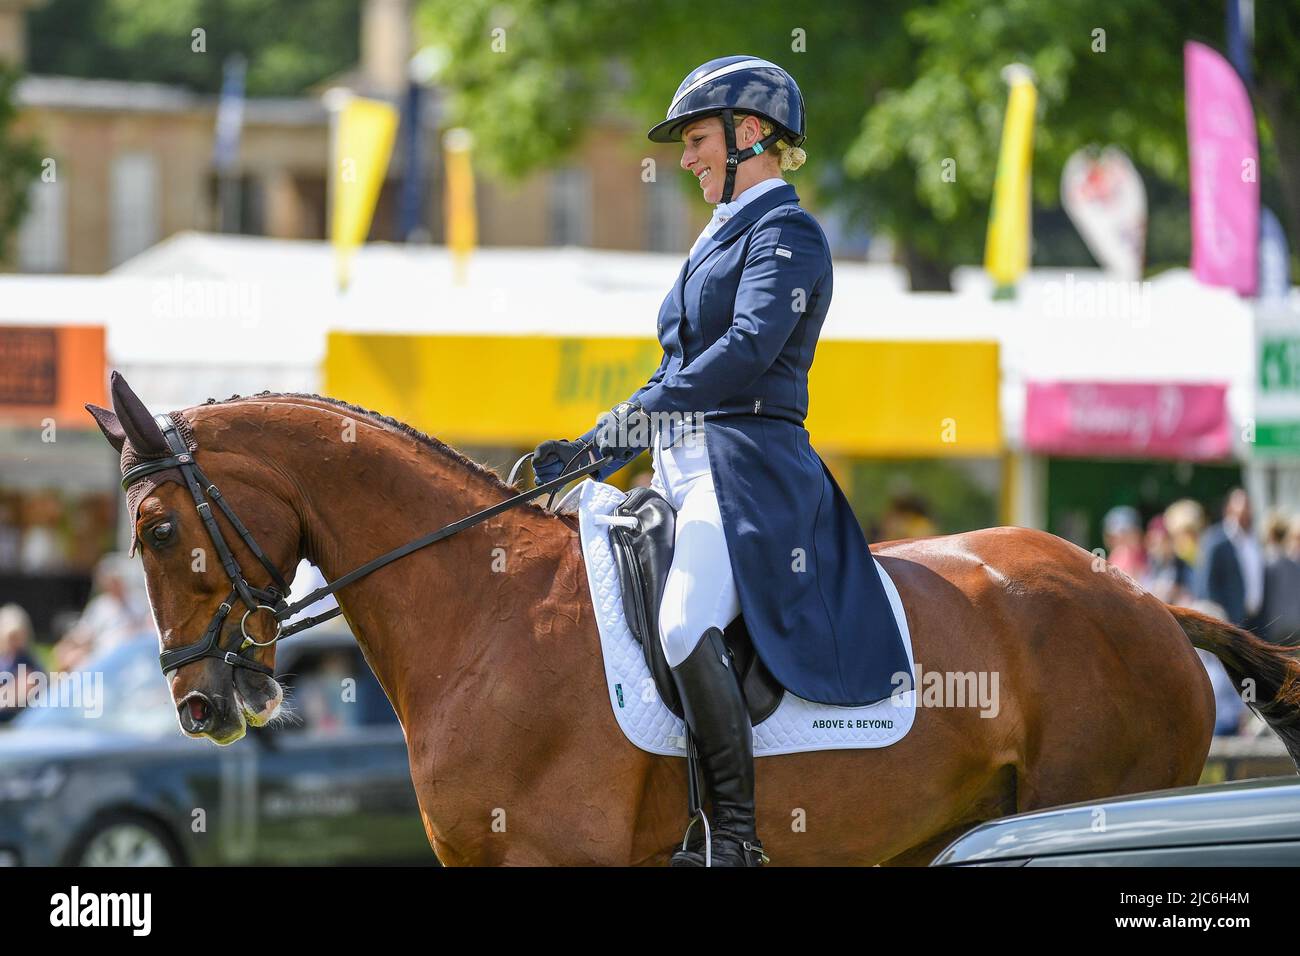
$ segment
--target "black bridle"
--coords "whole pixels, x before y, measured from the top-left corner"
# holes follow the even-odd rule
[[[163,674],[204,658],[215,657],[236,668],[246,668],[271,677],[273,670],[250,657],[257,647],[265,647],[338,616],[343,610],[340,606],[285,626],[285,621],[306,607],[390,563],[546,493],[553,494],[575,478],[595,472],[612,460],[608,457],[597,457],[587,444],[566,463],[559,477],[459,520],[375,558],[291,604],[286,602],[290,587],[221,494],[217,486],[206,477],[169,415],[154,416],[172,453],[165,457],[144,461],[127,470],[121,482],[124,490],[145,476],[170,468],[179,468],[233,588],[217,610],[202,637],[192,643],[159,654]],[[272,584],[264,589],[251,586],[224,538],[212,511],[213,501],[221,509],[245,545],[270,575]],[[277,628],[274,636],[260,643],[247,633],[247,617],[261,611],[270,612]],[[237,599],[245,605],[235,647],[221,647],[221,631]],[[570,471],[573,461],[590,452],[594,461]],[[511,472],[511,484],[519,468],[532,454],[523,456]]]

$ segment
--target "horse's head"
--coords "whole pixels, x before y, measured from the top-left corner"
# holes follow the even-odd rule
[[[126,495],[135,533],[130,553],[141,550],[150,604],[160,639],[163,665],[183,733],[228,745],[243,736],[247,725],[261,726],[275,716],[283,699],[282,689],[273,676],[277,623],[267,607],[288,590],[279,586],[294,572],[300,549],[300,521],[285,497],[271,491],[281,483],[275,471],[239,448],[241,430],[233,420],[214,430],[197,472],[189,467],[197,444],[188,421],[173,414],[171,422],[179,424],[169,442],[167,434],[117,372],[110,380],[114,411],[86,405],[107,439],[121,453],[124,476],[134,468]],[[232,524],[219,503],[213,485],[248,531],[247,538]],[[200,507],[188,479],[197,478],[196,486],[207,505]],[[265,563],[249,546],[261,547]],[[215,525],[217,535],[208,526],[205,513]]]

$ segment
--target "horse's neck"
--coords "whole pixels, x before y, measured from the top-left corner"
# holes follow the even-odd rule
[[[525,505],[412,553],[345,587],[338,597],[345,617],[404,724],[415,707],[430,707],[458,673],[478,669],[502,636],[501,622],[521,617],[556,576],[545,568],[571,563],[572,535],[559,520]],[[395,548],[503,499],[502,490],[463,464],[403,435],[381,431],[314,456],[294,479],[304,498],[297,505],[305,534],[304,555],[331,581]],[[534,567],[538,573],[516,574]]]

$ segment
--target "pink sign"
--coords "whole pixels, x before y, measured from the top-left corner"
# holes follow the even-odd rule
[[[1254,295],[1256,287],[1259,228],[1259,160],[1254,113],[1247,92],[1235,69],[1219,53],[1201,43],[1189,42],[1184,45],[1187,124],[1188,128],[1193,272],[1203,283],[1233,288],[1243,295]]]
[[[1195,384],[1028,383],[1024,438],[1025,447],[1035,451],[1060,454],[1207,460],[1226,457],[1230,452],[1231,434],[1225,399],[1226,385]]]

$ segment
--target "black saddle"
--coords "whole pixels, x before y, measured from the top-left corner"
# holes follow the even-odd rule
[[[659,639],[658,614],[673,553],[676,514],[668,501],[648,487],[639,487],[632,490],[614,512],[616,516],[636,518],[637,528],[610,526],[610,535],[621,584],[624,607],[630,630],[642,646],[647,664],[661,698],[673,714],[683,719],[681,700]],[[774,712],[780,703],[785,691],[757,656],[742,616],[738,616],[724,631],[724,640],[740,678],[752,725],[757,726]]]

